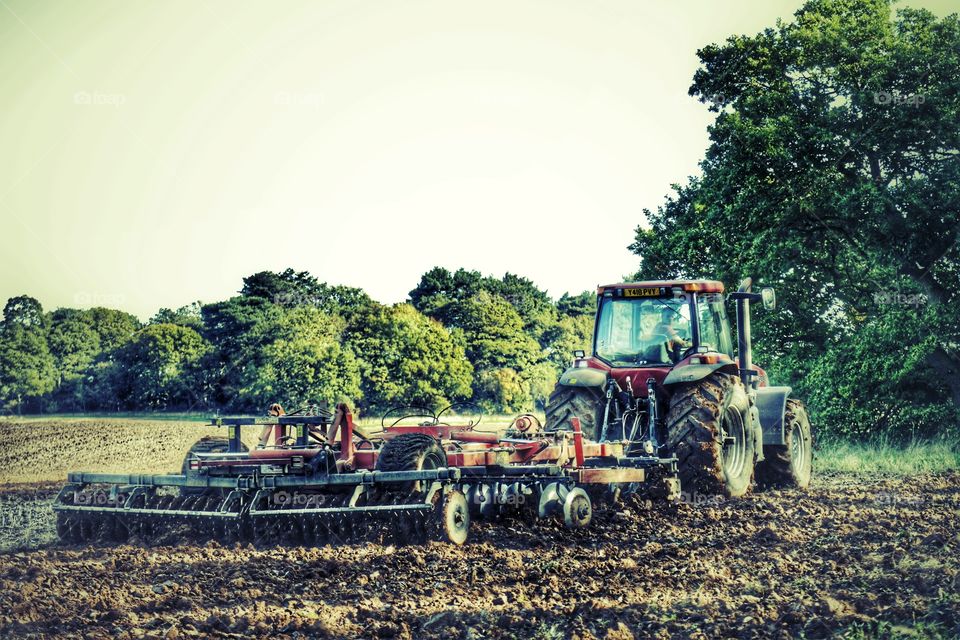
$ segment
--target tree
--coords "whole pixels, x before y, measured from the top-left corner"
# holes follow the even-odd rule
[[[453,273],[442,267],[435,267],[423,275],[417,286],[409,294],[411,304],[419,311],[448,325],[450,320],[448,307],[451,303],[464,300],[477,294],[483,287],[484,278],[479,272],[460,269]]]
[[[318,285],[317,279],[305,271],[297,272],[289,268],[281,272],[262,271],[244,278],[241,295],[251,297],[260,297],[276,304],[291,306],[312,303],[314,291]]]
[[[341,346],[342,334],[345,327],[343,320],[311,307],[301,307],[287,313],[278,331],[276,340],[265,348],[263,365],[249,388],[242,389],[240,393],[256,406],[265,407],[274,402],[280,402],[294,409],[324,403],[331,407],[340,402],[346,402],[354,407],[361,397],[359,364],[352,351]]]
[[[190,328],[172,324],[152,324],[137,332],[116,354],[115,361],[119,371],[114,394],[120,404],[130,409],[155,411],[191,407],[197,399],[186,373],[197,364],[210,347],[198,333]]]
[[[280,273],[265,271],[259,272],[243,279],[244,285],[240,293],[245,296],[263,298],[284,307],[313,306],[326,313],[348,316],[365,306],[372,304],[372,300],[362,289],[320,282],[307,271],[297,272],[289,268]]]
[[[100,335],[95,331],[91,314],[84,310],[60,308],[49,314],[46,320],[47,330],[46,337],[49,349],[54,361],[56,376],[55,388],[52,398],[57,411],[67,411],[82,410],[84,405],[84,374],[101,353]]]
[[[101,349],[106,352],[118,347],[125,343],[135,332],[141,328],[141,324],[136,316],[122,311],[99,307],[86,310],[92,321],[93,328],[99,336]]]
[[[0,394],[6,407],[16,406],[18,412],[22,412],[24,401],[37,399],[53,390],[56,383],[56,372],[54,359],[49,350],[44,329],[45,320],[40,302],[26,296],[9,299],[4,309],[4,317],[0,327]]]
[[[7,326],[13,326],[15,325],[30,328],[41,328],[45,326],[45,321],[42,306],[39,301],[34,298],[24,295],[8,299],[3,311],[3,323]]]
[[[456,304],[470,299],[483,292],[498,296],[511,304],[522,319],[525,330],[537,340],[556,319],[557,313],[547,293],[537,288],[530,280],[514,274],[507,273],[500,279],[490,276],[484,276],[479,272],[460,269],[452,273],[443,267],[435,267],[423,275],[417,287],[409,293],[411,304],[423,313],[439,320],[449,326],[456,326]]]
[[[279,338],[284,316],[284,308],[261,297],[238,296],[226,301],[204,305],[201,311],[203,322],[202,336],[214,347],[204,359],[201,367],[202,375],[197,383],[202,392],[203,404],[226,407],[236,410],[261,409],[242,396],[242,390],[253,387],[259,370],[266,362],[266,347]]]
[[[58,386],[66,379],[73,378],[81,374],[101,351],[100,336],[94,328],[93,320],[89,313],[83,310],[62,308],[50,313],[46,323],[48,327],[47,336],[48,345],[55,362]]]
[[[462,335],[448,330],[438,322],[425,316],[408,304],[390,306],[374,305],[360,311],[355,321],[349,326],[345,335],[346,343],[360,361],[364,407],[385,409],[393,405],[406,404],[434,407],[470,397],[473,368],[465,356]]]
[[[540,359],[539,346],[535,340],[525,333],[522,319],[510,303],[498,295],[482,291],[475,296],[452,305],[450,312],[451,324],[465,332],[467,356],[478,370],[508,367],[522,370],[534,364]]]
[[[894,17],[886,0],[809,0],[794,20],[751,37],[739,36],[698,51],[702,64],[689,91],[719,114],[710,129],[711,144],[701,165],[702,175],[679,187],[656,212],[645,211],[649,227],[638,229],[632,249],[642,259],[638,277],[705,276],[735,284],[746,274],[779,288],[781,312],[756,315],[757,348],[787,380],[810,394],[815,415],[828,430],[842,431],[849,416],[841,406],[866,406],[890,373],[883,365],[854,367],[848,358],[873,354],[872,362],[899,352],[898,339],[914,344],[897,377],[915,382],[891,388],[882,410],[863,417],[870,433],[893,429],[913,413],[897,407],[929,407],[938,415],[960,416],[960,309],[956,284],[960,279],[960,118],[960,80],[956,73],[960,52],[960,21],[955,14],[938,21],[930,12],[904,8]],[[884,330],[893,326],[923,327],[922,336]],[[852,395],[844,401],[817,391],[843,388]]]
[[[558,300],[556,306],[559,313],[563,315],[575,317],[580,316],[588,316],[593,317],[596,311],[596,302],[597,296],[595,292],[589,291],[584,291],[576,296],[572,296],[565,292]]]
[[[563,316],[557,324],[550,328],[545,336],[545,341],[548,345],[545,353],[549,361],[561,372],[571,365],[574,351],[579,350],[590,352],[593,337],[594,319],[593,315],[578,315],[576,316]]]
[[[183,306],[175,310],[164,308],[159,309],[157,313],[150,319],[149,324],[176,324],[182,326],[191,328],[199,331],[202,327],[202,321],[201,310],[203,305],[199,300],[188,305]]]
[[[484,286],[485,290],[500,296],[511,304],[523,321],[524,330],[539,342],[545,330],[556,322],[558,317],[557,310],[546,292],[536,287],[529,279],[507,272],[500,281],[492,278],[485,279]]]
[[[544,360],[538,342],[525,331],[523,320],[511,304],[498,295],[483,291],[471,298],[451,304],[448,310],[451,324],[463,332],[466,345],[466,354],[478,374],[474,384],[475,400],[485,401],[487,408],[495,410],[511,410],[518,407],[532,410],[535,397],[531,385],[534,376],[543,377],[544,369],[535,367]],[[555,371],[548,376],[556,381]]]

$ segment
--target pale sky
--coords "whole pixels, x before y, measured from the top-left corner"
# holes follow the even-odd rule
[[[228,298],[240,288],[242,277],[261,270],[306,269],[323,281],[361,287],[383,302],[402,301],[424,272],[436,265],[527,276],[555,297],[619,279],[637,268],[637,259],[626,249],[645,208],[657,208],[671,187],[697,171],[713,115],[686,93],[697,65],[696,49],[735,34],[756,32],[792,15],[802,1],[483,0],[360,1],[112,0],[0,0],[0,302],[23,293],[39,298],[45,308],[103,306],[123,308],[145,319],[160,308]],[[903,4],[928,8],[941,16],[957,8],[952,0],[915,0]]]

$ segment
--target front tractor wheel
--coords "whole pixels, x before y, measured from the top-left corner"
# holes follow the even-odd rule
[[[757,478],[759,483],[766,486],[806,489],[810,483],[812,472],[812,433],[810,423],[804,405],[797,399],[788,399],[786,403],[784,422],[785,445],[769,445],[764,447],[764,459],[757,467]]]
[[[602,389],[589,387],[573,387],[557,384],[548,401],[546,409],[546,431],[568,430],[572,428],[571,418],[579,417],[584,438],[598,440],[598,425],[602,424],[606,400]]]
[[[746,417],[747,397],[742,383],[737,376],[720,373],[714,373],[704,379],[683,385],[676,389],[670,401],[670,407],[666,417],[668,443],[677,458],[681,490],[689,494],[721,495],[732,497],[744,495],[749,489],[753,476],[756,453],[755,441]]]

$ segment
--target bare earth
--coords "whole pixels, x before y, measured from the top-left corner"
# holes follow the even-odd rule
[[[831,637],[960,637],[960,472],[912,477],[867,478],[848,474],[820,475],[808,493],[767,491],[733,501],[690,501],[676,506],[630,503],[621,511],[599,510],[590,529],[573,533],[552,522],[528,526],[516,520],[474,524],[470,541],[461,548],[433,542],[422,547],[368,543],[324,548],[225,548],[215,543],[152,547],[64,547],[55,543],[49,502],[56,493],[57,483],[4,484],[0,492],[0,637],[234,637],[254,635],[268,637],[608,638]],[[117,465],[114,451],[99,437],[96,469]],[[18,446],[36,447],[35,437]],[[22,476],[5,465],[3,473]]]

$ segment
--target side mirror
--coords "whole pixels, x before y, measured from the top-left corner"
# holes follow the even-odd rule
[[[761,296],[764,309],[769,310],[775,309],[776,305],[776,299],[775,290],[770,287],[761,288]]]
[[[579,359],[580,358],[584,358],[585,356],[585,351],[583,350],[575,350],[573,353],[574,357]]]

